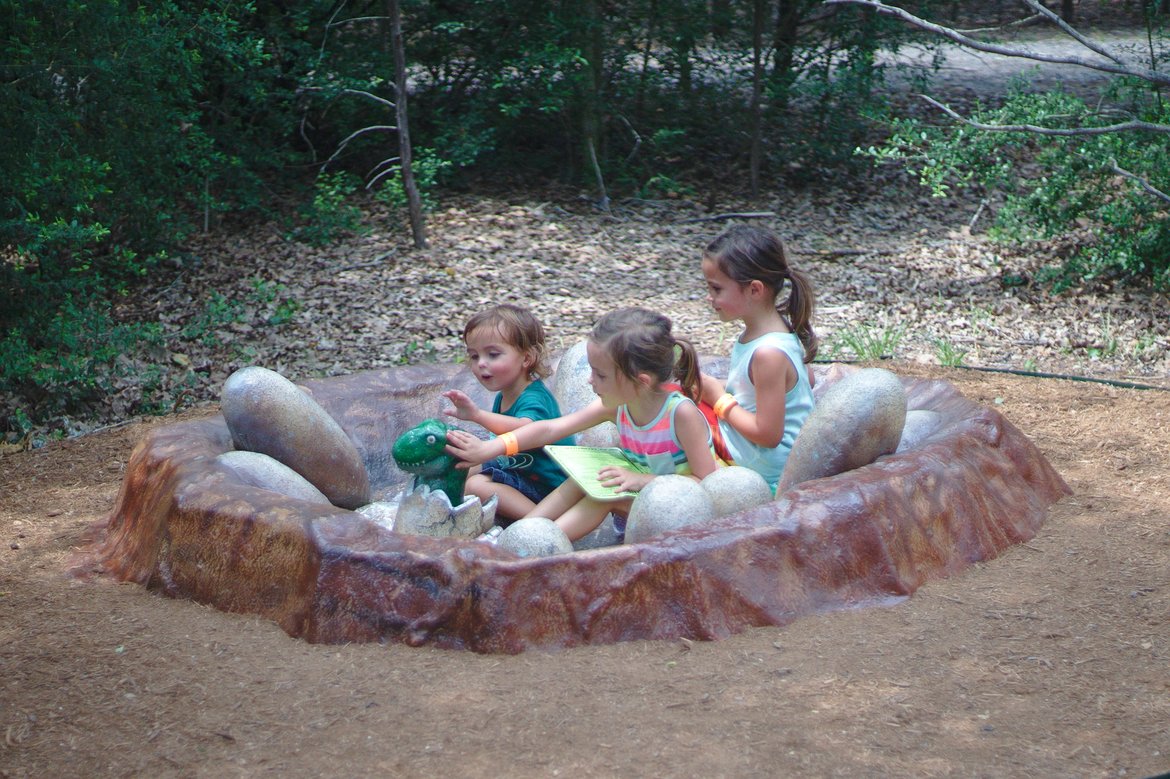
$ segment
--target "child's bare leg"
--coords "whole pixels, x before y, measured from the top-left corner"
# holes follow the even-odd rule
[[[628,512],[632,501],[604,502],[598,501],[588,497],[584,497],[573,506],[561,514],[554,522],[563,530],[571,541],[578,540],[597,528],[611,511]]]
[[[465,487],[465,495],[473,495],[477,497],[483,502],[487,502],[493,495],[498,498],[497,515],[510,520],[520,519],[533,509],[536,504],[516,489],[508,485],[495,482],[488,476],[479,474],[468,477]]]
[[[541,517],[555,520],[586,496],[580,487],[570,480],[566,480],[523,516],[530,517]]]

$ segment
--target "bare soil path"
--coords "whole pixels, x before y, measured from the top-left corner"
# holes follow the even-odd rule
[[[973,204],[937,204],[888,179],[871,191],[782,193],[765,204],[726,199],[713,209],[689,203],[633,204],[613,218],[590,213],[573,198],[453,201],[432,219],[433,249],[408,255],[401,235],[375,232],[323,254],[281,240],[276,228],[198,247],[206,261],[138,301],[184,324],[212,289],[245,301],[256,277],[285,284],[302,308],[285,326],[262,326],[267,303],[252,301],[255,316],[226,328],[205,353],[184,353],[196,374],[195,407],[167,417],[145,419],[0,457],[0,777],[96,776],[207,777],[276,775],[511,776],[1150,776],[1170,769],[1170,391],[935,367],[939,338],[967,351],[966,363],[1126,379],[1167,387],[1167,299],[1144,290],[1084,289],[1053,299],[1032,288],[1001,285],[1002,274],[1029,274],[1055,247],[1010,253],[962,230]],[[731,335],[710,322],[698,283],[697,250],[721,223],[686,221],[723,211],[769,209],[821,290],[820,326],[828,340],[857,326],[906,329],[890,367],[900,373],[945,378],[975,401],[994,406],[1036,441],[1073,490],[1033,540],[888,608],[827,614],[714,642],[639,642],[510,657],[395,646],[317,646],[289,638],[273,624],[160,597],[136,586],[66,577],[92,526],[110,512],[132,445],[151,427],[214,412],[215,388],[234,367],[254,361],[296,377],[358,370],[423,357],[453,359],[458,328],[469,312],[493,299],[536,300],[559,345],[578,338],[599,311],[635,299],[668,310],[707,349],[724,350]]]
[[[1073,489],[1034,540],[951,579],[928,584],[906,602],[888,608],[828,614],[711,643],[641,642],[510,657],[395,646],[318,646],[291,639],[272,624],[158,596],[134,585],[70,580],[63,573],[89,527],[110,510],[130,448],[146,429],[174,418],[154,419],[3,458],[0,470],[4,562],[0,572],[0,771],[4,777],[333,775],[464,776],[766,775],[1061,776],[1147,776],[1170,769],[1170,430],[1170,393],[902,364],[890,366],[903,373],[944,377],[978,402],[994,405],[1035,440]]]

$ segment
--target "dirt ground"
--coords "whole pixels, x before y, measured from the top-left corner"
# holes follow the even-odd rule
[[[150,427],[176,418],[143,421],[0,459],[4,564],[0,576],[0,773],[3,777],[332,775],[465,776],[767,775],[1062,776],[1151,776],[1170,767],[1170,392],[897,363],[898,373],[946,378],[972,399],[994,406],[1034,439],[1075,493],[1056,505],[1036,539],[950,579],[930,583],[905,602],[888,608],[826,614],[713,642],[639,642],[506,657],[381,645],[322,646],[291,639],[273,624],[159,596],[135,585],[72,580],[64,574],[91,529],[111,508],[132,445]]]
[[[1030,436],[1072,487],[1034,539],[887,608],[825,614],[712,642],[643,642],[506,656],[380,645],[321,646],[289,638],[275,624],[160,596],[138,586],[65,575],[114,503],[133,444],[151,427],[217,411],[207,400],[178,415],[138,420],[0,458],[0,777],[168,777],[381,775],[402,776],[826,776],[1149,777],[1170,768],[1170,391],[931,366],[939,332],[970,351],[966,363],[1105,376],[1166,386],[1166,296],[1119,290],[1085,290],[1058,299],[1005,292],[998,279],[1008,258],[970,235],[946,236],[923,202],[908,204],[910,218],[882,213],[872,229],[894,241],[872,255],[822,264],[819,277],[826,332],[900,312],[916,319],[896,362],[882,364],[902,374],[945,378],[971,399],[993,406]],[[305,274],[335,273],[327,309],[305,303],[303,327],[270,342],[237,328],[252,358],[277,369],[326,372],[378,366],[432,337],[423,323],[392,341],[370,323],[393,299],[364,263],[384,248],[369,237],[352,248],[351,270],[306,266]],[[581,264],[613,264],[613,284],[630,275],[626,263],[676,245],[689,259],[677,270],[661,266],[678,297],[654,297],[683,321],[710,320],[689,268],[705,222],[676,237],[649,215],[601,225],[571,219],[553,203],[548,213],[609,240]],[[551,217],[517,215],[542,209],[501,205],[434,217],[434,262],[398,266],[418,277],[411,293],[462,273],[461,258],[501,252],[466,237],[512,246],[512,229],[551,236]],[[810,252],[859,244],[868,212],[845,200],[837,213],[818,200],[802,210],[785,201],[781,226]],[[192,270],[156,298],[183,295],[174,307],[200,300],[210,278],[226,293],[225,262],[208,261],[206,277]],[[558,276],[546,296],[565,314],[565,338],[578,336],[594,310],[557,303]],[[256,257],[257,266],[302,267],[287,256]],[[589,304],[610,305],[633,291],[613,287]],[[714,349],[726,337],[714,329],[697,340]],[[972,218],[965,211],[940,218],[957,229]],[[227,370],[222,355],[186,356]],[[901,283],[933,281],[928,295]],[[836,224],[824,233],[811,214]],[[288,287],[308,296],[298,276]]]

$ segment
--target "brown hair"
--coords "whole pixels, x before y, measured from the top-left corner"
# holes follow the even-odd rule
[[[532,364],[529,369],[529,379],[545,378],[549,375],[548,357],[543,326],[529,310],[512,304],[500,304],[473,315],[467,322],[463,331],[463,339],[465,343],[472,333],[481,328],[497,329],[506,342],[531,358]]]
[[[684,394],[697,402],[699,395],[700,370],[697,352],[689,341],[672,336],[672,321],[664,315],[640,307],[628,307],[608,313],[596,321],[590,338],[594,344],[604,349],[624,376],[636,381],[638,374],[648,373],[661,385],[675,377],[682,386]]]
[[[729,228],[709,243],[704,252],[704,257],[714,262],[721,272],[742,286],[758,280],[771,290],[775,301],[784,288],[786,282],[790,282],[790,293],[776,307],[789,329],[797,335],[804,348],[804,362],[811,363],[817,353],[818,340],[812,327],[814,296],[810,281],[805,274],[791,267],[782,239],[773,230],[747,225],[736,225]]]

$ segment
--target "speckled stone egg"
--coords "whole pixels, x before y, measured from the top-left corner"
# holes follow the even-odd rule
[[[714,505],[710,496],[694,479],[680,475],[662,475],[654,478],[635,498],[628,517],[625,538],[627,544],[645,541],[673,530],[699,523],[711,521],[715,515]]]

